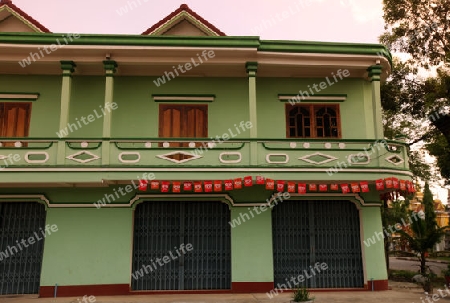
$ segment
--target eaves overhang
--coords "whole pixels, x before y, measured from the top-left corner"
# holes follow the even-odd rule
[[[345,43],[324,42],[306,41],[292,41],[270,40],[261,40],[258,49],[259,51],[276,52],[299,53],[313,53],[334,54],[361,55],[383,57],[387,59],[390,65],[392,65],[392,55],[386,47],[380,44]]]
[[[72,37],[62,48],[38,60],[26,68],[30,74],[39,74],[39,65],[56,65],[49,69],[45,67],[47,74],[59,73],[59,60],[73,60],[83,71],[83,62],[91,65],[98,63],[96,69],[91,66],[84,68],[83,74],[102,74],[101,61],[105,59],[105,55],[112,55],[111,60],[116,60],[123,75],[133,75],[133,64],[147,64],[149,68],[138,70],[136,75],[150,75],[147,70],[153,70],[157,76],[164,69],[162,65],[182,64],[196,57],[200,50],[214,50],[218,55],[193,72],[193,76],[216,76],[241,77],[246,76],[244,65],[246,61],[258,61],[258,76],[267,77],[320,77],[341,68],[348,68],[356,78],[367,78],[367,67],[378,64],[383,68],[382,78],[386,79],[391,70],[392,55],[384,46],[376,44],[365,44],[295,41],[277,41],[261,40],[257,37],[214,36],[210,37],[197,36],[193,37],[167,36],[119,35],[83,34],[76,38]],[[30,54],[68,38],[68,34],[40,33],[0,33],[0,65],[5,64],[4,73],[19,74],[25,72],[17,63]],[[17,71],[13,73],[14,65]],[[221,75],[221,69],[226,71]],[[316,71],[310,70],[315,67]]]
[[[70,42],[71,45],[123,45],[162,46],[218,47],[256,47],[258,51],[279,52],[308,53],[343,54],[348,54],[367,55],[385,57],[392,65],[392,56],[385,46],[378,44],[343,43],[325,42],[303,41],[261,40],[256,36],[188,36],[159,36],[125,35],[89,34],[80,34],[80,37]],[[27,44],[52,44],[59,38],[68,34],[46,33],[0,33],[0,43]]]

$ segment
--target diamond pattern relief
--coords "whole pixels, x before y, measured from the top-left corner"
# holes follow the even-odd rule
[[[176,151],[170,153],[161,155],[157,155],[158,158],[170,161],[176,163],[184,163],[189,161],[198,159],[203,157],[192,153],[190,153],[182,151]]]
[[[395,165],[399,165],[403,163],[404,161],[405,160],[397,155],[393,155],[388,157],[387,156],[386,161],[387,161]]]
[[[324,154],[319,152],[316,152],[316,153],[308,155],[299,158],[297,159],[302,160],[306,162],[318,165],[319,164],[323,164],[332,161],[339,159],[333,156]]]
[[[100,157],[88,151],[80,151],[76,153],[68,156],[65,158],[81,163],[87,163],[95,160],[100,159]]]

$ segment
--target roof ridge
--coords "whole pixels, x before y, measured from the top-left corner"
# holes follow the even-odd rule
[[[142,33],[142,35],[147,35],[153,32],[180,13],[184,11],[188,13],[218,35],[221,36],[225,36],[227,35],[194,11],[186,4],[181,4],[180,7],[162,19]]]
[[[13,0],[0,0],[0,8],[3,6],[7,6],[33,25],[40,30],[45,33],[50,33],[51,31],[31,16],[15,5],[12,1]]]

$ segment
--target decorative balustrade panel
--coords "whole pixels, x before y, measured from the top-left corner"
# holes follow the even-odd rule
[[[188,140],[184,139],[176,140],[172,138],[166,141],[161,139],[135,140],[129,139],[116,140],[85,139],[4,139],[0,146],[0,168],[19,167],[43,167],[60,166],[95,167],[105,165],[113,167],[244,167],[252,166],[265,167],[306,168],[329,168],[331,172],[338,172],[344,169],[383,168],[398,170],[408,170],[408,158],[407,147],[401,142],[388,141],[352,140],[316,140],[312,141],[283,139],[279,140],[242,141],[232,140],[221,142]]]

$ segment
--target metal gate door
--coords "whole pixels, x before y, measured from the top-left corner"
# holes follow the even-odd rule
[[[39,291],[44,242],[44,238],[41,232],[45,227],[46,213],[44,205],[36,203],[19,203],[0,203],[0,295],[17,294],[37,294]],[[31,236],[35,239],[32,245],[28,240]],[[25,239],[25,245],[21,242]]]
[[[194,290],[231,289],[231,257],[230,220],[230,212],[227,205],[219,202],[149,202],[136,206],[135,217],[132,280],[132,290]],[[170,262],[145,270],[145,266],[164,256],[170,256]],[[183,254],[179,248],[181,244],[192,244],[192,250]],[[142,269],[142,275],[135,274]]]
[[[276,288],[278,283],[285,285],[293,277],[298,277],[301,273],[305,278],[305,282],[301,284],[313,288],[362,288],[364,284],[361,250],[359,215],[356,206],[349,201],[285,201],[275,207],[272,214],[273,230],[274,265],[274,282]],[[312,272],[310,266],[314,266],[316,262],[327,264],[328,268],[318,273]]]

